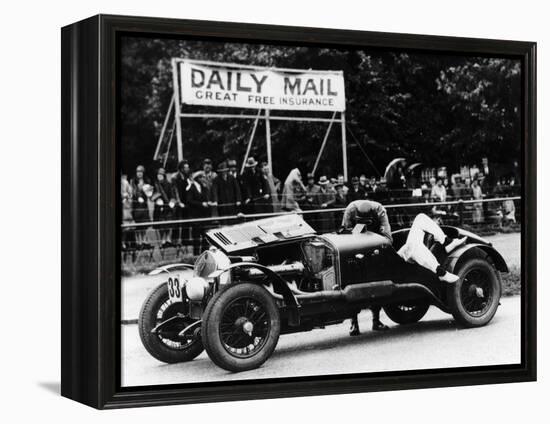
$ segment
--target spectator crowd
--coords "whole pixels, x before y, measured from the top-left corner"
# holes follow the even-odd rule
[[[371,199],[385,204],[400,203],[427,203],[460,200],[480,200],[486,197],[505,197],[515,194],[513,178],[499,180],[490,188],[481,174],[469,181],[455,175],[450,179],[433,177],[424,182],[412,177],[408,178],[401,174],[395,181],[386,181],[382,178],[368,177],[364,174],[352,177],[348,184],[342,174],[332,177],[309,173],[303,178],[299,168],[293,168],[283,182],[272,174],[267,162],[258,163],[254,157],[249,157],[240,171],[235,160],[229,159],[220,163],[214,168],[212,160],[204,159],[199,170],[194,170],[187,160],[180,161],[175,172],[169,173],[162,167],[156,169],[154,175],[148,174],[144,166],[138,165],[130,179],[123,174],[121,182],[122,216],[124,224],[207,218],[219,218],[218,225],[222,225],[223,218],[236,215],[265,214],[289,211],[321,211],[317,213],[305,213],[306,220],[320,233],[333,231],[341,218],[341,212],[335,209],[345,208],[352,200]],[[159,243],[163,247],[181,245],[183,240],[190,240],[195,254],[201,251],[202,225],[158,226]],[[484,202],[473,203],[471,214],[472,223],[482,223],[489,213],[495,212],[502,222],[515,222],[515,208],[513,200],[501,202],[496,211],[489,212]],[[148,245],[146,227],[137,226],[130,241],[128,233],[123,233],[123,248],[130,243],[140,248]],[[431,209],[433,217],[456,216],[452,207],[436,204]],[[397,223],[406,224],[397,213]]]

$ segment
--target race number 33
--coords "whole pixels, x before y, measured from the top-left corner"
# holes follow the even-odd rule
[[[179,274],[168,278],[167,284],[169,297],[172,302],[183,301],[182,290],[181,290]]]

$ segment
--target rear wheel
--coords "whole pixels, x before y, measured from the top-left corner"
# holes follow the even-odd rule
[[[408,304],[396,305],[389,305],[384,307],[384,310],[387,316],[393,321],[398,324],[410,324],[415,323],[422,319],[427,312],[430,305],[427,303],[406,303]]]
[[[147,298],[142,307],[138,321],[139,334],[142,342],[147,351],[155,358],[166,363],[173,363],[184,362],[192,360],[204,350],[201,338],[198,331],[191,336],[178,336],[181,331],[196,321],[185,317],[185,308],[182,302],[172,303],[169,298],[167,284],[162,284],[153,290]],[[155,334],[151,331],[160,323],[179,314],[183,319],[178,319]]]
[[[458,282],[448,287],[448,299],[451,312],[457,322],[466,327],[477,327],[485,325],[493,318],[499,305],[501,293],[501,280],[500,275],[493,265],[487,259],[477,258],[473,258],[465,261],[460,267],[457,274],[460,278]]]
[[[215,295],[208,305],[203,316],[202,327],[202,337],[203,343],[209,356],[214,363],[224,369],[234,372],[246,371],[261,366],[270,356],[274,350],[280,334],[280,317],[278,308],[271,294],[261,286],[249,283],[243,283],[227,287]]]

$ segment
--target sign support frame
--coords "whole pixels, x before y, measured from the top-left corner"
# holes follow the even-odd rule
[[[177,65],[178,61],[175,57],[172,60],[173,84],[175,104],[175,112],[177,140],[177,146],[178,162],[183,161],[183,146],[182,137],[181,112],[180,91],[178,74],[177,69]]]
[[[159,155],[166,127],[170,114],[173,113],[176,126],[177,146],[178,161],[183,160],[183,145],[182,126],[181,119],[186,118],[215,119],[247,119],[254,120],[254,125],[248,145],[244,160],[248,157],[262,109],[255,115],[248,113],[185,113],[181,111],[180,88],[178,73],[178,62],[185,61],[192,63],[201,63],[222,66],[241,67],[245,69],[256,69],[257,67],[246,65],[231,64],[190,60],[186,59],[172,58],[173,88],[174,92],[155,152],[155,160]],[[271,174],[273,171],[271,137],[271,121],[319,122],[323,122],[330,123],[314,165],[313,172],[317,171],[316,170],[333,124],[335,120],[336,111],[331,118],[327,118],[311,116],[292,116],[272,115],[270,109],[265,109],[263,118],[266,126],[266,141],[267,161]],[[345,182],[348,181],[346,126],[345,110],[340,112],[342,155],[342,168]],[[284,71],[300,72],[302,70],[294,69],[280,69]],[[307,70],[307,72],[318,72],[322,73],[324,71],[317,71]],[[173,103],[173,111],[172,113],[172,101]]]
[[[343,171],[344,181],[347,182],[348,180],[348,171],[347,154],[347,150],[346,127],[346,123],[345,112],[341,112],[341,131],[342,149],[342,153]]]
[[[249,140],[243,161],[241,165],[240,175],[242,175],[244,171],[246,161],[250,153],[251,148],[256,131],[262,110],[260,109],[257,114]]]
[[[266,136],[266,140],[267,160],[270,174],[271,176],[273,171],[272,168],[272,162],[271,137],[270,116],[270,111],[269,109],[265,109],[265,118]]]

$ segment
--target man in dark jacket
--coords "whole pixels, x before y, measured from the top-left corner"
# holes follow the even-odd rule
[[[349,201],[362,200],[368,197],[365,189],[360,183],[360,179],[356,176],[352,178],[352,186],[349,191],[348,194],[348,199]]]
[[[336,193],[330,184],[328,178],[325,176],[321,176],[318,183],[317,188],[311,189],[316,199],[316,207],[320,209],[332,209],[336,200]],[[334,212],[323,212],[317,216],[318,218],[318,229],[320,233],[326,233],[334,230],[334,222],[335,216]]]
[[[368,229],[377,233],[387,238],[393,243],[389,221],[385,208],[379,203],[367,200],[359,200],[350,203],[346,208],[343,215],[341,227],[344,229],[350,230],[354,228],[356,224],[368,222]],[[372,307],[372,329],[375,331],[382,331],[390,329],[380,321],[380,307]],[[350,336],[356,336],[360,334],[359,324],[357,316],[351,319]]]
[[[234,178],[238,180],[239,176],[237,168],[237,161],[233,159],[229,159],[228,161],[227,159],[227,164],[229,171],[228,170],[229,175],[233,176]]]
[[[176,201],[174,197],[174,191],[171,183],[167,180],[165,168],[160,167],[157,172],[157,178],[154,185],[156,194],[158,192],[158,197],[155,204],[155,221],[164,221],[173,219],[175,215],[176,205]],[[172,228],[168,226],[163,226],[159,228],[160,239],[161,238],[162,247],[167,247],[172,245]]]
[[[208,158],[203,160],[203,172],[204,176],[203,181],[203,186],[206,190],[206,195],[209,208],[209,216],[218,216],[218,211],[217,206],[212,188],[213,182],[217,175],[212,168],[212,160]]]
[[[250,214],[259,212],[258,207],[258,201],[260,204],[264,194],[270,195],[268,193],[264,193],[263,186],[263,182],[257,168],[258,162],[253,157],[249,157],[246,162],[244,172],[241,179],[241,187],[243,202],[243,206],[244,212]]]
[[[321,205],[320,201],[320,197],[318,195],[320,188],[315,182],[315,178],[313,173],[308,173],[307,176],[306,192],[306,196],[305,201],[303,207],[304,210],[314,210],[319,209]],[[317,230],[319,229],[320,215],[316,213],[305,215],[306,220],[313,228]]]
[[[213,181],[211,190],[214,201],[217,204],[219,216],[228,216],[237,214],[239,212],[242,199],[241,198],[241,192],[238,181],[229,173],[229,169],[226,162],[221,162],[217,168],[217,175]]]
[[[178,173],[172,178],[173,196],[176,202],[176,208],[175,215],[177,219],[184,219],[188,218],[187,195],[187,189],[191,182],[191,170],[188,161],[184,159],[178,163]],[[179,245],[182,246],[186,243],[184,241],[189,239],[189,228],[184,226],[180,226],[175,236]]]
[[[206,183],[203,171],[198,171],[193,174],[192,178],[187,190],[187,200],[190,218],[204,218],[210,216],[210,208],[208,202]],[[200,254],[202,245],[201,241],[202,235],[202,230],[204,227],[204,223],[200,222],[192,224],[192,230],[193,250],[195,255]]]
[[[257,203],[257,208],[260,213],[273,213],[280,204],[276,187],[275,177],[271,174],[269,166],[267,162],[262,162],[259,167],[259,172],[262,184],[261,188],[262,190],[262,197]]]
[[[313,173],[307,173],[306,196],[305,205],[304,203],[303,209],[307,210],[311,210],[318,209],[320,206],[318,195],[319,190],[319,186],[315,182],[315,178]]]
[[[174,194],[175,199],[177,203],[177,217],[181,219],[185,217],[186,200],[187,192],[187,188],[190,183],[189,179],[191,173],[189,164],[187,160],[183,160],[178,163],[178,170],[177,174],[173,177],[172,181]]]

